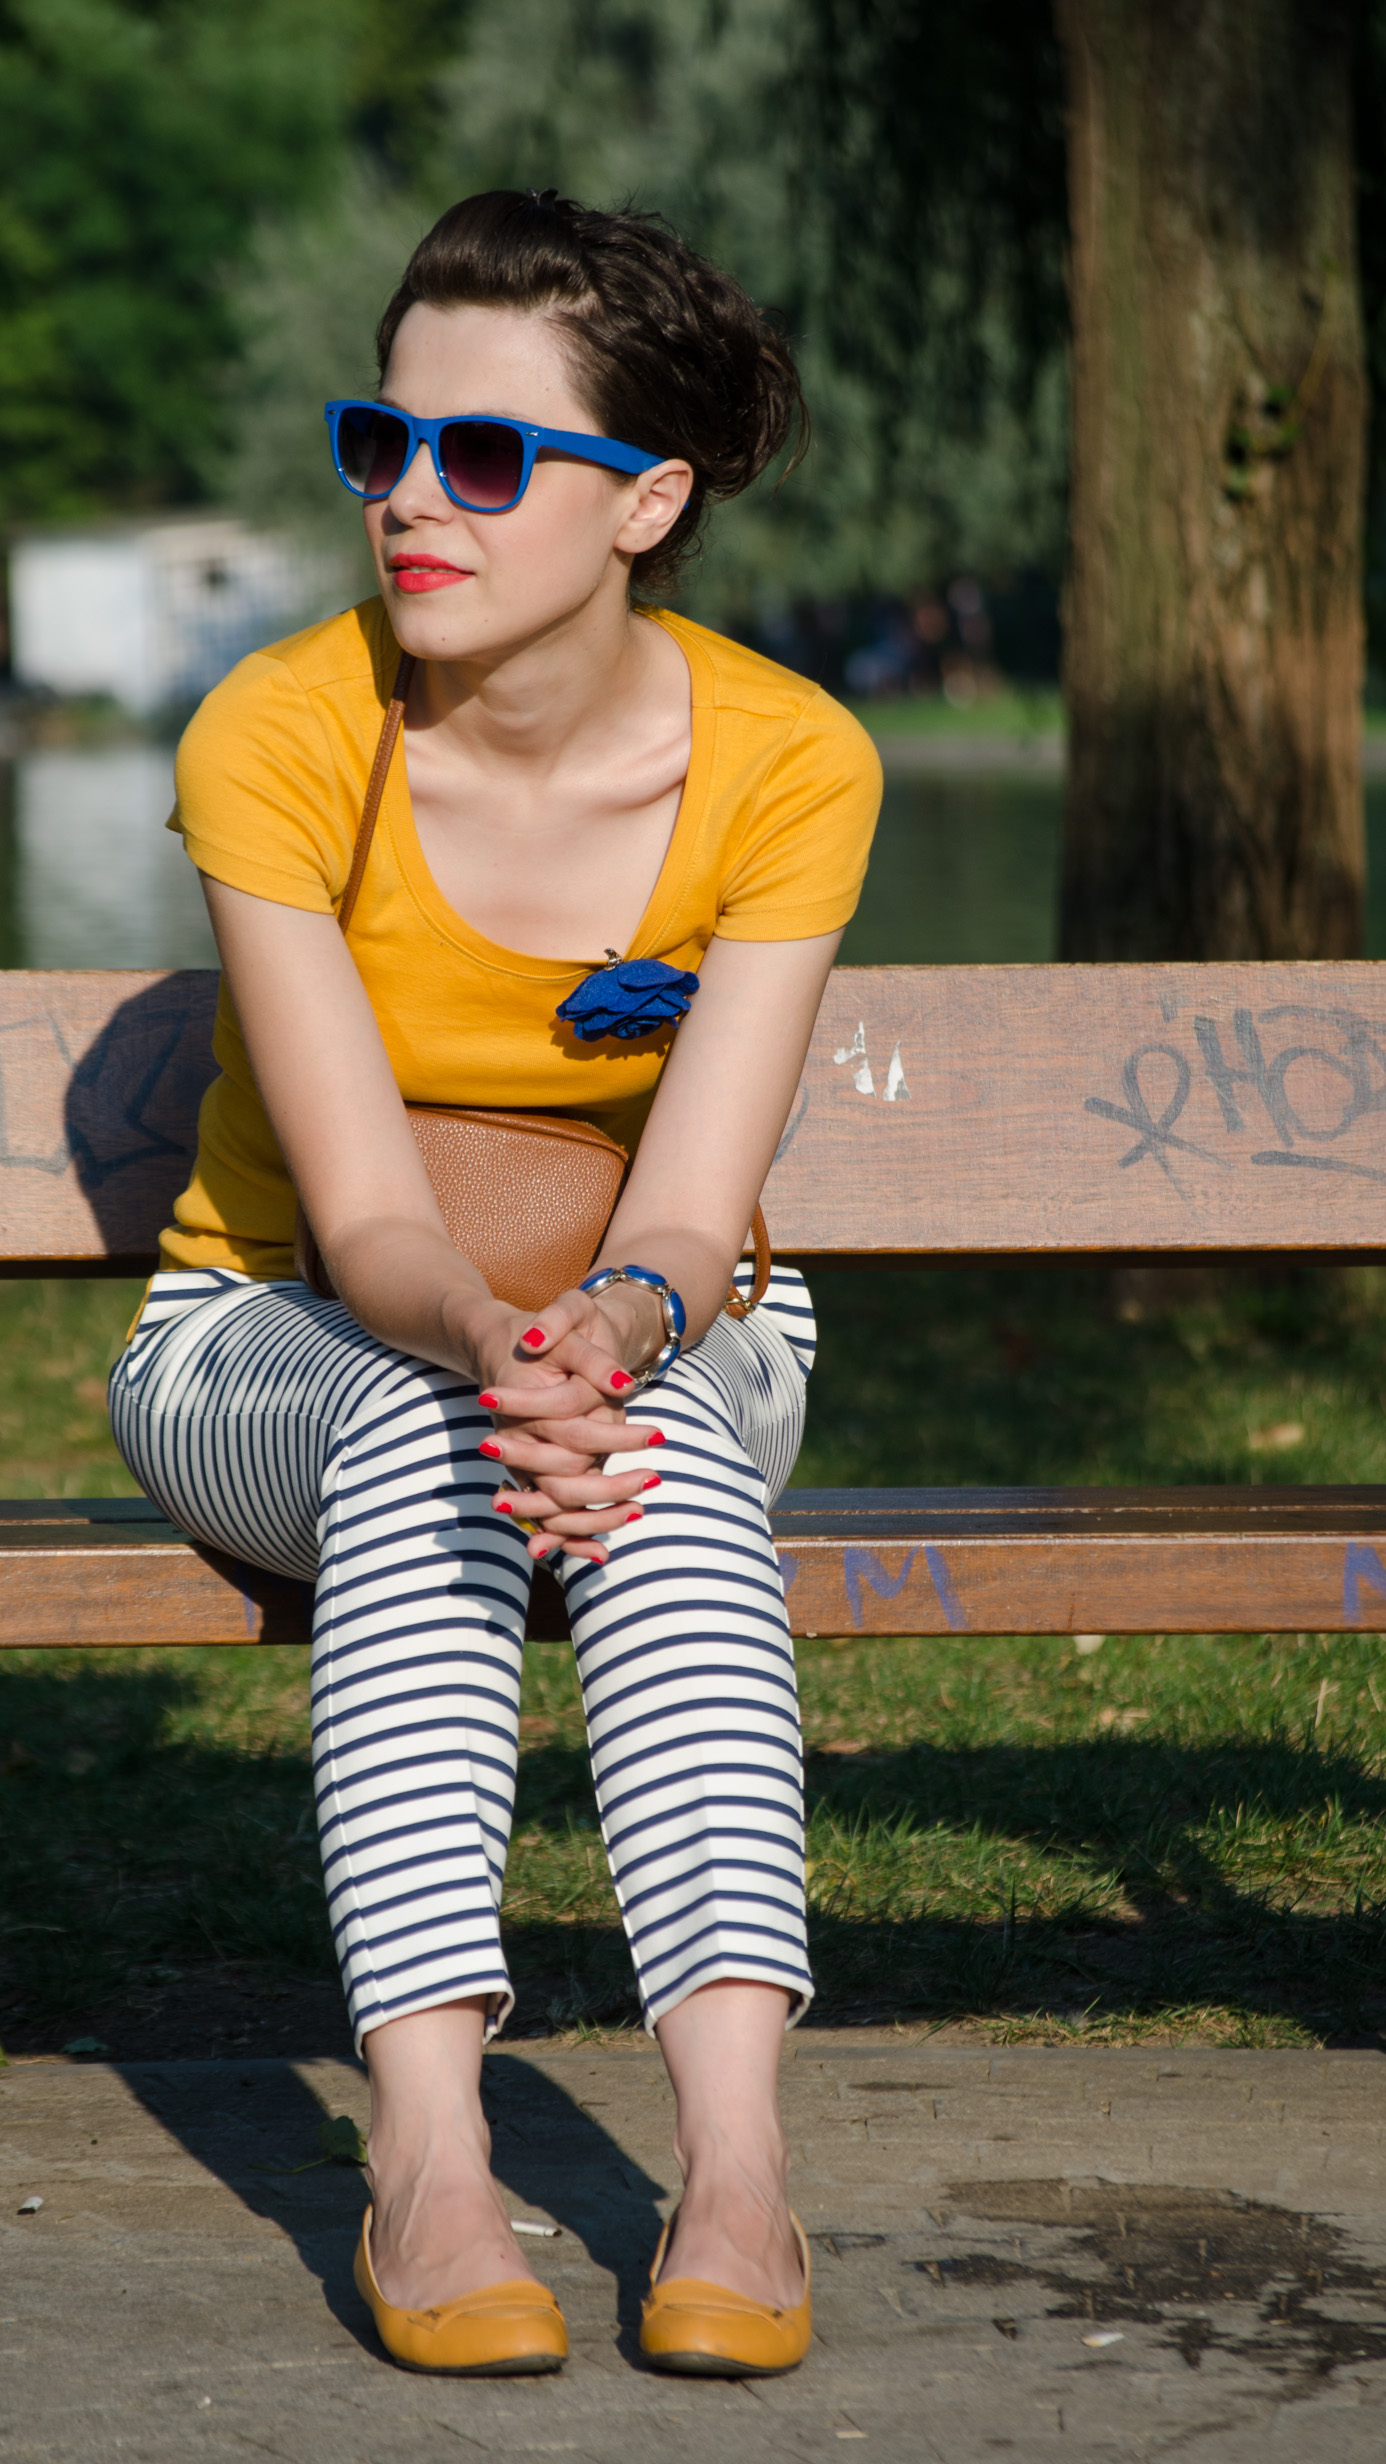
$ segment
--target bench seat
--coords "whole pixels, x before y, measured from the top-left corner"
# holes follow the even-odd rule
[[[884,1634],[1376,1630],[1386,1621],[1386,1487],[790,1490],[772,1520],[795,1634]],[[309,1634],[309,1587],[262,1573],[193,1543],[144,1499],[0,1501],[0,1644],[13,1647],[304,1642]],[[550,1637],[567,1631],[557,1585],[543,1572],[536,1582],[529,1630]]]

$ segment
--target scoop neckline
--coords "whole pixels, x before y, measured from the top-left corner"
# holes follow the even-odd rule
[[[384,820],[391,833],[404,882],[427,921],[449,942],[489,968],[535,981],[570,984],[590,974],[601,958],[553,959],[515,950],[488,939],[450,904],[433,878],[417,833],[401,731],[388,779]],[[705,654],[678,618],[659,610],[641,611],[671,635],[685,658],[690,679],[690,754],[678,808],[658,876],[633,936],[620,957],[623,962],[654,954],[663,935],[662,929],[676,901],[701,824],[709,789],[711,761],[710,697],[706,691]]]

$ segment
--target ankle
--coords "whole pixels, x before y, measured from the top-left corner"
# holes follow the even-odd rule
[[[674,2134],[673,2152],[687,2182],[692,2176],[740,2178],[783,2184],[787,2181],[790,2157],[789,2143],[776,2112],[771,2112],[750,2125],[744,2123],[731,2131],[719,2120],[689,2126],[681,2117]]]
[[[763,2142],[747,2147],[706,2143],[688,2150],[675,2148],[684,2179],[684,2205],[694,2208],[723,2207],[758,2210],[770,2219],[782,2214],[787,2204],[789,2162],[787,2146],[781,2137],[768,2146]]]
[[[470,2182],[490,2180],[490,2135],[483,2129],[371,2130],[367,2137],[367,2172],[373,2185],[458,2188]]]

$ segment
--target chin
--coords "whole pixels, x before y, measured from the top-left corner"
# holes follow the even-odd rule
[[[522,649],[581,616],[590,594],[579,589],[556,594],[551,587],[536,591],[524,605],[487,603],[481,581],[470,579],[437,591],[417,594],[400,592],[392,583],[382,592],[399,647],[420,659],[442,662],[488,661]]]
[[[395,635],[402,648],[423,659],[464,658],[479,645],[487,627],[480,621],[473,596],[478,585],[470,578],[442,589],[420,594],[402,592],[391,583],[384,586],[382,593]]]

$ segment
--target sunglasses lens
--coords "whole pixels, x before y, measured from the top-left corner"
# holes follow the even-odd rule
[[[442,433],[442,468],[450,489],[477,511],[510,506],[519,492],[523,470],[523,441],[516,429],[486,420],[449,425]]]
[[[350,488],[370,497],[388,495],[404,471],[408,448],[408,430],[403,421],[390,412],[363,405],[350,407],[339,415],[337,434],[338,462]]]

